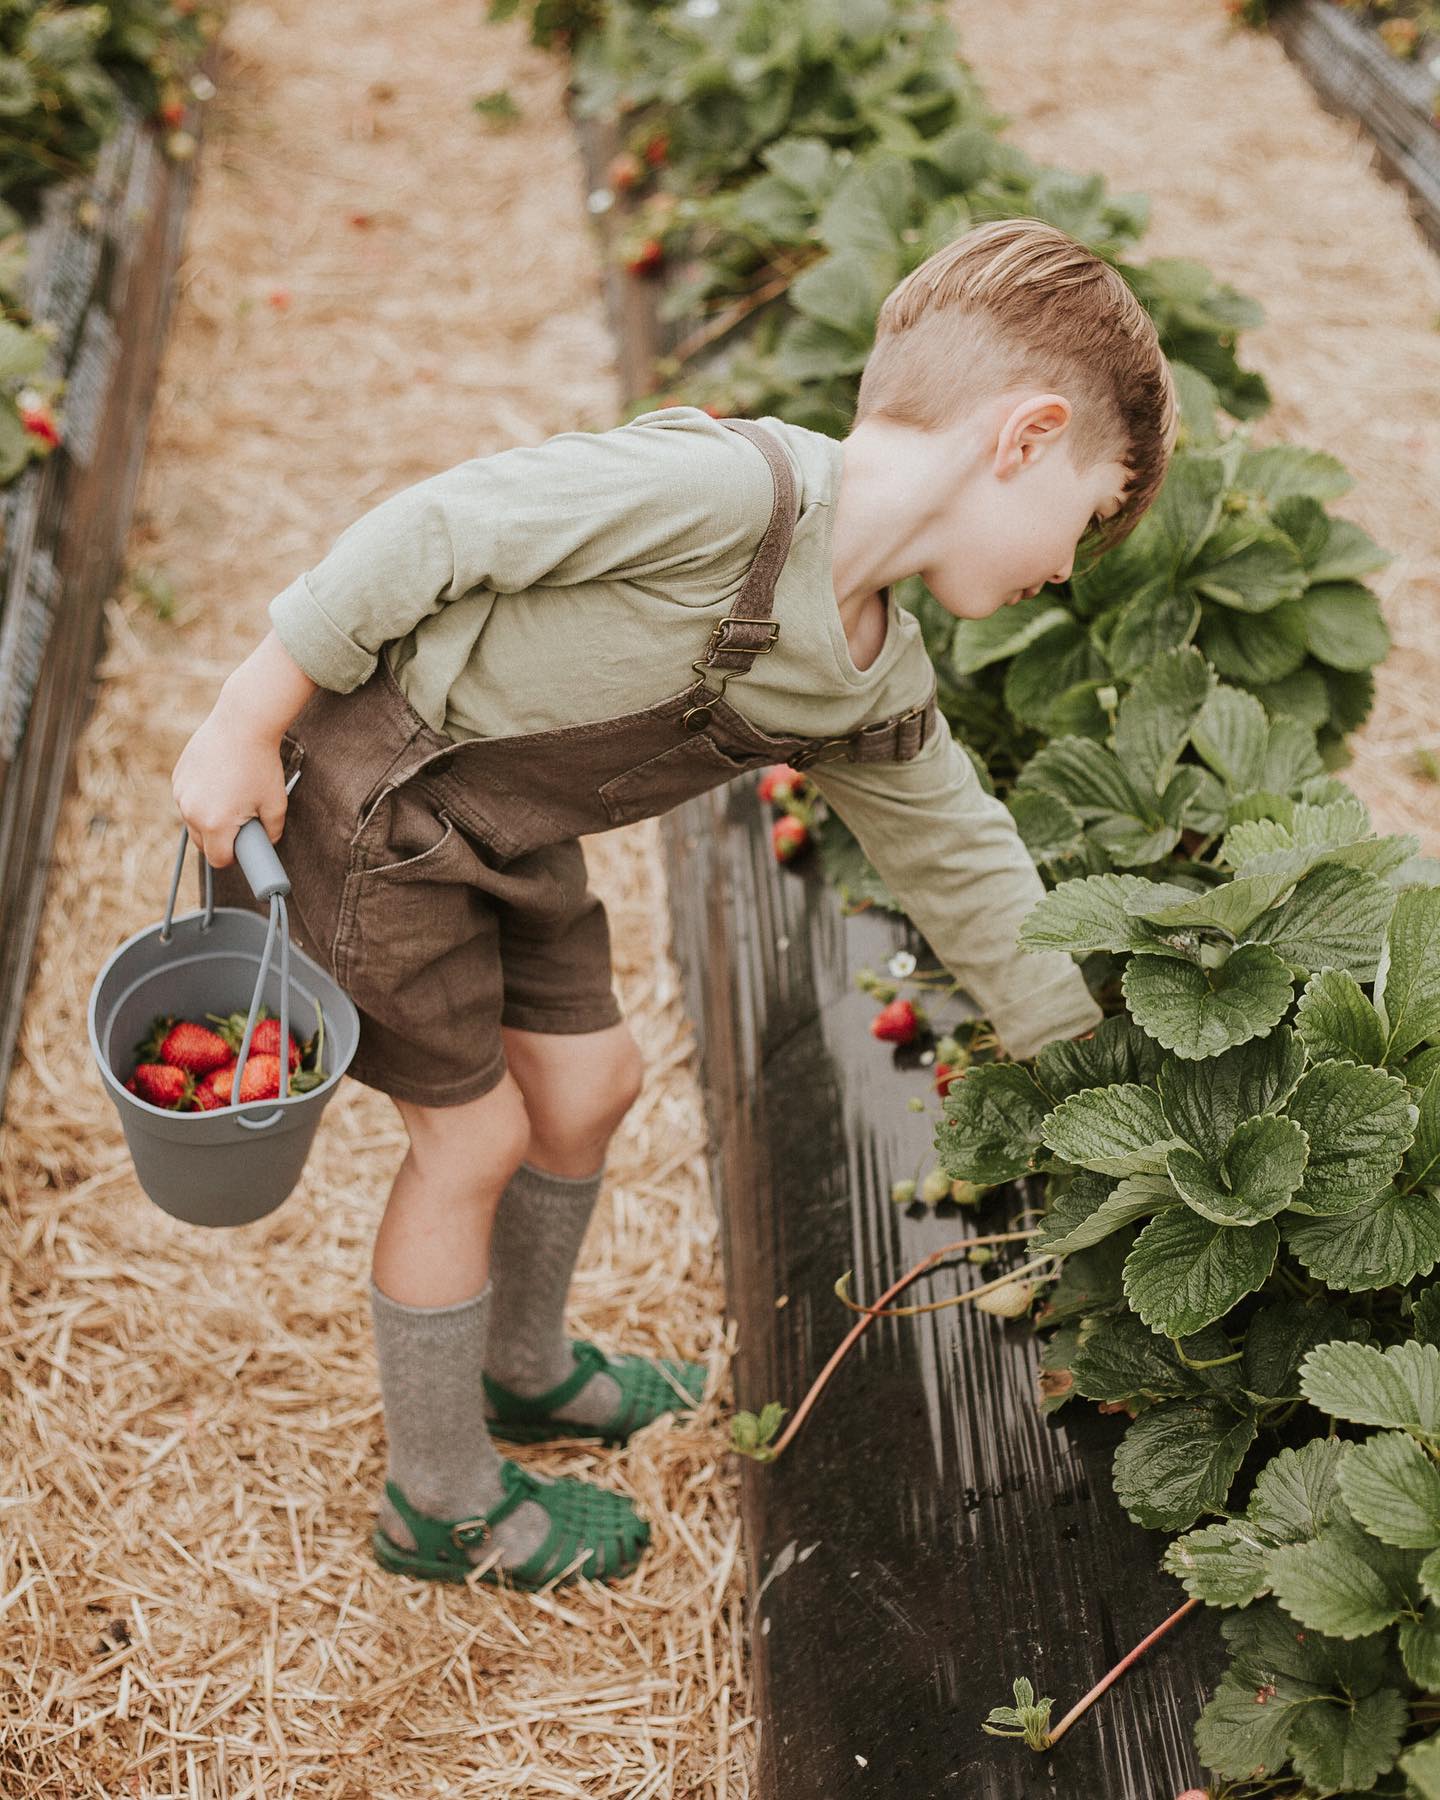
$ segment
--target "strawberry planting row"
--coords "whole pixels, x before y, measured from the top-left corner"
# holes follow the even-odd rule
[[[823,1417],[796,1452],[770,1464],[746,1460],[741,1508],[749,1569],[760,1791],[768,1800],[904,1800],[953,1794],[972,1800],[1026,1800],[1059,1792],[1150,1800],[1190,1786],[1200,1767],[1187,1727],[1225,1665],[1217,1626],[1197,1619],[1173,1654],[1142,1667],[1116,1704],[1058,1758],[1036,1763],[976,1729],[981,1700],[1008,1697],[997,1672],[1024,1664],[1053,1692],[1076,1694],[1176,1605],[1174,1584],[1160,1569],[1163,1535],[1136,1533],[1115,1498],[1108,1471],[1125,1420],[1087,1412],[1064,1429],[1036,1409],[1042,1376],[1037,1338],[971,1307],[936,1314],[917,1331],[911,1319],[876,1323],[819,1404]],[[886,1054],[871,1029],[875,999],[854,977],[871,966],[945,984],[944,970],[900,913],[848,900],[821,872],[812,846],[822,837],[800,789],[794,811],[767,805],[765,782],[706,794],[661,820],[676,953],[695,1030],[708,1125],[710,1182],[721,1217],[728,1315],[738,1323],[735,1389],[742,1409],[803,1393],[851,1322],[834,1291],[836,1274],[850,1268],[858,1294],[880,1295],[904,1268],[969,1234],[1003,1232],[1038,1198],[1016,1181],[986,1197],[986,1223],[974,1222],[975,1185],[946,1176],[935,1163],[935,1117],[913,1110],[917,1087],[945,1092],[933,1031]],[[655,392],[654,373],[686,338],[707,337],[698,367],[713,378],[732,363],[741,321],[721,332],[679,312],[673,298],[696,273],[679,263],[667,282],[630,266],[645,211],[611,186],[625,139],[612,118],[574,116],[604,254],[606,303],[627,402]],[[980,1244],[950,1258],[933,1291],[953,1294],[1023,1259]],[[968,1037],[974,1008],[952,990],[931,1012]],[[833,869],[857,870],[838,819],[823,834]]]
[[[732,1306],[748,1320],[734,1448],[769,1465],[748,1485],[765,1776],[773,1792],[1078,1792],[1161,1800],[1203,1766],[1211,1800],[1440,1800],[1440,1280],[1440,866],[1411,838],[1381,835],[1340,777],[1390,639],[1368,577],[1390,556],[1331,506],[1351,484],[1333,456],[1250,436],[1270,397],[1237,348],[1262,311],[1188,258],[1135,258],[1148,202],[1030,160],[1008,143],[934,7],[879,0],[837,14],[824,0],[535,0],[535,41],[567,34],[576,112],[616,118],[628,160],[588,174],[608,256],[648,287],[659,318],[691,322],[632,409],[680,401],[845,435],[884,293],[967,224],[1022,214],[1058,225],[1117,266],[1152,315],[1182,398],[1182,430],[1163,491],[1134,529],[1055,585],[985,621],[956,621],[912,578],[895,589],[922,628],[945,719],[1011,812],[1049,891],[1022,927],[1021,947],[1072,953],[1108,1017],[1094,1037],[1008,1063],[961,1006],[846,825],[802,786],[737,794],[694,804],[667,824],[680,937],[714,1082],[715,1174],[729,1241]],[[980,1534],[986,1486],[1060,1476],[1032,1450],[1063,1412],[1065,1446],[1108,1493],[1036,1579],[1047,1527],[1014,1510]],[[779,1612],[821,1567],[806,1649],[783,1663]],[[1115,1629],[1114,1596],[1162,1574],[1140,1636]],[[1042,1338],[1033,1396],[1003,1372],[1024,1320]],[[946,1678],[972,1637],[989,1663],[948,1711]],[[932,1115],[927,1174],[892,1107]],[[923,1209],[948,1190],[964,1210],[937,1245]],[[1123,1414],[1107,1472],[1084,1449]],[[1133,1586],[1120,1585],[1111,1496],[1133,1526],[1117,1540]],[[863,1546],[871,1559],[822,1564],[826,1545]],[[1224,1670],[1197,1715],[1196,1693],[1217,1650]],[[950,1320],[1004,1312],[978,1340]],[[851,940],[857,909],[890,936]],[[864,1718],[881,1753],[840,1734]],[[894,1508],[867,1538],[866,1507]],[[923,1303],[893,1304],[921,1276]]]
[[[92,673],[103,642],[104,608],[120,574],[170,308],[194,163],[163,153],[159,131],[132,102],[121,100],[117,128],[106,138],[90,173],[48,186],[25,241],[18,293],[49,348],[33,378],[64,394],[64,424],[55,446],[0,491],[0,949],[0,1105],[8,1082],[44,900],[51,847],[71,771],[73,748],[93,702]]]
[[[1328,0],[1284,0],[1270,9],[1270,23],[1289,53],[1304,70],[1324,102],[1334,111],[1357,119],[1371,136],[1384,169],[1409,187],[1412,213],[1431,244],[1440,250],[1440,131],[1433,53],[1422,61],[1394,52],[1371,21]],[[1411,21],[1385,20],[1385,9],[1375,8],[1382,30],[1417,30]]]

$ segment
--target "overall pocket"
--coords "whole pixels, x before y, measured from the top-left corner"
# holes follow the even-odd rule
[[[751,752],[728,753],[708,736],[699,733],[642,762],[601,785],[598,793],[612,826],[656,816],[721,783],[771,760],[767,755]]]

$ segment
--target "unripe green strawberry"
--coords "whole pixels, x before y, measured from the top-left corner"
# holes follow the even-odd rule
[[[959,1205],[977,1205],[983,1191],[977,1184],[958,1178],[951,1182],[950,1198]]]
[[[1034,1284],[1026,1279],[1007,1283],[986,1294],[979,1295],[974,1302],[974,1306],[987,1313],[1002,1317],[1019,1317],[1028,1311],[1033,1297]]]
[[[927,1204],[932,1206],[937,1204],[949,1195],[951,1184],[951,1178],[936,1166],[926,1173],[920,1185],[919,1191],[921,1199]]]
[[[917,1183],[912,1179],[904,1179],[892,1182],[890,1196],[894,1204],[909,1205],[915,1198]]]
[[[967,1260],[973,1264],[982,1266],[994,1260],[996,1252],[992,1246],[984,1245],[974,1245],[967,1251]]]

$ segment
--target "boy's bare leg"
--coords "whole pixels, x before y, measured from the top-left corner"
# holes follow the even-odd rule
[[[509,1068],[521,1091],[530,1126],[529,1144],[522,1159],[533,1168],[568,1178],[588,1177],[598,1171],[615,1130],[643,1088],[644,1059],[627,1023],[623,1023],[584,1035],[543,1033],[502,1026],[501,1035]]]
[[[478,1098],[454,1107],[426,1107],[395,1099],[411,1143],[396,1175],[374,1245],[373,1272],[378,1287],[393,1299],[414,1306],[441,1306],[478,1294],[488,1277],[491,1230],[498,1201],[528,1149],[531,1130],[522,1091],[508,1069],[497,1086]]]

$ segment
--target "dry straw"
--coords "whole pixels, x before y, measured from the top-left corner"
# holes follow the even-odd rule
[[[403,1581],[378,1569],[367,1544],[385,1455],[365,1283],[374,1231],[406,1140],[384,1096],[349,1081],[328,1109],[301,1186],[271,1219],[213,1235],[174,1223],[138,1192],[86,1046],[85,1007],[94,970],[114,943],[162,913],[177,832],[169,772],[224,676],[266,630],[265,602],[355,516],[397,488],[474,455],[619,418],[622,410],[560,64],[466,7],[286,0],[231,13],[128,559],[169,571],[181,604],[167,623],[128,593],[111,605],[102,683],[63,817],[0,1149],[0,1783],[5,1800],[177,1795],[189,1800],[412,1800],[423,1794],[745,1797],[753,1751],[735,1469],[723,1420],[730,1359],[693,1049],[672,957],[655,822],[588,840],[591,873],[610,910],[618,993],[648,1062],[645,1091],[618,1134],[571,1303],[571,1327],[610,1347],[705,1359],[712,1396],[693,1423],[658,1422],[618,1451],[558,1446],[517,1451],[528,1467],[596,1479],[632,1494],[655,1531],[641,1568],[625,1582],[529,1594]],[[525,118],[500,134],[469,112],[473,95],[506,86]]]
[[[623,1485],[656,1523],[649,1556],[628,1583],[531,1596],[399,1582],[372,1564],[366,1543],[384,1452],[364,1283],[370,1244],[404,1137],[386,1100],[351,1082],[331,1105],[300,1189],[270,1220],[213,1236],[169,1222],[133,1186],[114,1114],[87,1062],[84,1009],[94,968],[119,938],[161,914],[176,829],[168,774],[220,681],[265,629],[264,602],[361,511],[401,486],[469,456],[618,418],[620,403],[559,65],[504,28],[436,0],[280,0],[231,13],[128,560],[173,574],[181,611],[163,623],[128,593],[110,606],[110,646],[61,829],[0,1149],[0,1782],[5,1799],[398,1800],[454,1794],[744,1800],[755,1756],[735,1486],[717,1402],[729,1365],[691,1040],[668,947],[654,822],[588,841],[592,870],[612,912],[618,990],[650,1065],[644,1095],[619,1132],[573,1300],[573,1325],[613,1346],[706,1357],[713,1399],[693,1424],[654,1426],[623,1451],[522,1451],[535,1466]],[[1436,742],[1434,615],[1440,518],[1440,279],[1397,191],[1374,174],[1355,128],[1326,116],[1275,43],[1230,35],[1214,11],[1173,0],[1021,0],[953,13],[980,74],[1032,153],[1153,195],[1149,252],[1195,255],[1266,304],[1270,322],[1244,340],[1278,397],[1256,436],[1331,449],[1358,477],[1341,509],[1399,554],[1378,582],[1398,642],[1352,774],[1385,828],[1416,828],[1434,852],[1433,793],[1408,772],[1412,746]],[[474,93],[505,86],[525,109],[520,125],[498,134],[469,119]]]

